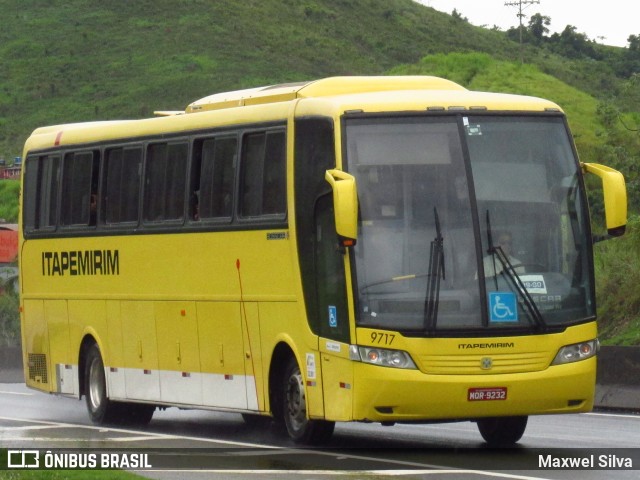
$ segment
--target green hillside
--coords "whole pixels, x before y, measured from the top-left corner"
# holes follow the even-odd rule
[[[567,112],[582,161],[597,161],[620,169],[626,176],[632,216],[640,213],[640,76],[640,37],[626,49],[597,45],[571,29],[566,37],[525,36],[524,65],[513,33],[474,27],[459,16],[454,17],[406,0],[0,0],[4,22],[0,34],[0,158],[19,157],[25,139],[36,126],[100,119],[139,118],[152,115],[154,110],[182,109],[193,100],[216,92],[337,75],[366,74],[426,74],[446,77],[474,90],[509,92],[553,99]],[[640,296],[632,280],[638,269],[636,230],[640,230],[640,221],[633,218],[626,238],[596,245],[600,314],[611,342],[640,344]],[[17,185],[2,183],[0,217],[16,221]],[[597,222],[601,207],[599,194],[591,197],[592,211]]]
[[[502,60],[519,60],[519,48],[505,33],[474,27],[467,22],[408,0],[157,0],[0,0],[4,20],[0,35],[0,156],[11,158],[20,152],[22,142],[35,126],[65,122],[149,116],[156,109],[180,109],[193,100],[215,92],[274,83],[304,80],[339,74],[382,74],[399,64],[415,63],[428,54],[477,51]],[[599,92],[619,93],[620,78],[615,77],[613,64],[585,57],[567,58],[535,46],[527,46],[524,57],[543,71],[595,95]],[[621,49],[602,48],[604,58],[617,58]]]
[[[150,116],[155,109],[181,109],[193,100],[218,91],[315,78],[338,74],[380,74],[400,63],[414,62],[428,53],[473,49],[495,52],[505,56],[513,47],[513,43],[497,32],[491,32],[462,23],[453,26],[451,17],[407,0],[263,0],[259,1],[213,0],[0,0],[0,10],[5,18],[0,36],[0,154],[9,157],[19,151],[20,145],[35,126],[62,122]]]
[[[498,60],[486,54],[454,54],[441,54],[426,56],[417,63],[397,66],[390,71],[394,74],[428,74],[445,77],[457,82],[472,90],[511,93],[547,98],[559,104],[567,114],[574,138],[582,161],[605,163],[623,171],[627,179],[630,194],[631,210],[640,213],[640,190],[638,186],[638,169],[637,165],[640,160],[640,136],[637,131],[629,131],[617,116],[611,118],[612,111],[619,112],[612,102],[597,98],[548,74],[542,72],[536,65]],[[635,118],[631,115],[623,118],[635,125]],[[596,204],[591,206],[598,208],[597,199],[600,197],[593,197]]]
[[[487,54],[440,54],[425,57],[415,64],[398,66],[390,71],[395,74],[420,75],[428,74],[445,77],[463,85],[472,90],[520,94],[546,98],[559,104],[567,114],[574,136],[582,148],[579,149],[589,158],[600,141],[598,136],[604,129],[597,118],[598,101],[593,97],[565,83],[550,75],[543,73],[535,65],[496,60]]]

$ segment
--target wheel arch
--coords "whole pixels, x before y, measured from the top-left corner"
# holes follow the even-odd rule
[[[280,399],[282,389],[279,387],[283,381],[284,371],[288,363],[292,358],[299,361],[290,344],[285,341],[281,340],[277,344],[273,350],[269,369],[268,384],[268,394],[270,405],[270,409],[274,418],[280,421],[283,417],[282,406]]]
[[[90,332],[84,335],[80,344],[78,356],[78,373],[79,395],[79,399],[86,394],[85,389],[85,381],[84,381],[86,373],[85,371],[87,354],[89,350],[93,345],[97,345],[100,351],[104,362],[104,355],[103,350],[95,334]]]

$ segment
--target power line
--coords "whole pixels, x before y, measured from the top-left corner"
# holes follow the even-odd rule
[[[529,6],[535,4],[540,4],[540,0],[519,0],[513,1],[505,2],[504,6],[513,6],[518,7],[519,27],[519,35],[520,51],[521,63],[524,63],[523,52],[523,23],[522,19],[526,16],[523,12],[523,4],[525,9]]]

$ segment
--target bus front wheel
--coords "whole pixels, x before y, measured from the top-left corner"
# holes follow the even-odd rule
[[[286,427],[288,434],[296,443],[311,444],[322,443],[330,438],[334,429],[335,423],[323,420],[313,420],[308,418],[307,411],[306,397],[302,374],[298,365],[295,359],[291,359],[285,369],[282,398],[283,402],[283,414]]]
[[[495,446],[507,446],[517,443],[522,437],[526,428],[528,416],[514,416],[512,417],[502,417],[482,418],[477,421],[477,425],[481,435],[488,444]]]

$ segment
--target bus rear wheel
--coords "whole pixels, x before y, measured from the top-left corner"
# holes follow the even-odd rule
[[[102,424],[114,421],[117,417],[117,405],[108,398],[107,393],[104,366],[100,351],[96,343],[89,348],[86,356],[85,369],[85,391],[87,408],[91,421],[96,424]]]
[[[494,446],[507,446],[515,444],[522,438],[527,425],[528,416],[514,416],[512,417],[502,417],[482,418],[477,421],[477,425],[481,435],[488,444]]]
[[[145,425],[149,423],[155,410],[155,406],[151,405],[130,403],[123,403],[111,401],[107,396],[107,392],[104,365],[98,345],[94,343],[87,352],[85,367],[85,388],[87,411],[92,422],[100,425],[109,423],[127,425]]]
[[[336,423],[323,420],[313,420],[308,418],[307,411],[306,397],[302,374],[298,365],[295,359],[291,359],[284,370],[283,393],[282,392],[284,422],[289,435],[295,442],[305,444],[314,444],[323,443],[331,437]]]

